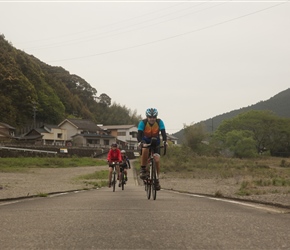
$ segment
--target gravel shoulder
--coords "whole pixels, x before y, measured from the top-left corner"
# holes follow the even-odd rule
[[[0,199],[10,199],[14,198],[32,196],[36,196],[42,194],[46,194],[69,191],[77,190],[88,189],[93,187],[93,185],[87,185],[84,181],[77,178],[83,175],[90,174],[103,169],[107,169],[107,166],[101,167],[95,167],[89,166],[87,167],[56,168],[35,168],[31,169],[27,172],[21,173],[0,173]]]
[[[172,178],[165,178],[161,179],[161,186],[166,189],[192,193],[217,197],[221,197],[239,200],[255,202],[283,207],[290,208],[290,187],[280,187],[274,191],[269,188],[264,188],[263,193],[265,194],[255,195],[249,195],[245,196],[237,195],[240,185],[236,180],[232,178],[226,179],[186,179],[176,178],[170,177]]]
[[[93,188],[93,186],[78,178],[83,175],[90,174],[102,170],[107,169],[107,166],[88,166],[86,167],[58,168],[34,168],[24,173],[0,173],[0,200],[14,199],[26,197],[37,196],[41,194],[47,194],[70,191],[88,189]],[[173,176],[160,176],[160,181],[162,189],[172,190],[191,193],[213,196],[218,196],[228,198],[251,201],[280,206],[287,208],[290,208],[290,192],[289,187],[282,188],[273,193],[271,190],[265,190],[265,194],[261,195],[238,196],[236,194],[240,187],[240,185],[236,179],[191,179],[177,178]]]

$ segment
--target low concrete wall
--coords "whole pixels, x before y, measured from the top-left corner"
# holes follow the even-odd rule
[[[0,146],[0,157],[32,157],[36,156],[41,157],[73,157],[71,156],[85,157],[106,158],[109,149],[102,149],[79,147],[56,147],[34,146],[12,146],[8,146],[10,147]],[[135,159],[134,152],[132,151],[126,151],[129,158],[131,159]]]

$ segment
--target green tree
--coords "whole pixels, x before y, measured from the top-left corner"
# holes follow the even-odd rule
[[[110,97],[104,93],[97,97],[97,90],[79,76],[70,73],[61,67],[53,67],[26,53],[16,49],[9,43],[5,39],[5,35],[0,35],[0,109],[1,121],[9,124],[17,128],[29,127],[32,125],[34,116],[34,107],[36,107],[36,123],[47,123],[58,124],[63,119],[67,117],[76,117],[82,119],[89,119],[98,123],[115,125],[118,124],[136,124],[138,120],[138,115],[125,107],[118,104],[111,105],[112,101]]]
[[[261,151],[268,150],[272,152],[276,151],[278,145],[289,145],[289,119],[283,118],[278,117],[273,113],[269,111],[261,111],[253,110],[241,114],[231,119],[223,121],[214,134],[214,138],[220,142],[222,147],[225,148],[225,147],[229,148],[229,137],[228,133],[234,131],[242,131],[240,136],[246,138],[251,138],[255,141],[256,153],[260,153]],[[252,137],[246,136],[245,132],[250,132]],[[231,139],[232,141],[234,137],[230,134]],[[237,132],[233,133],[237,136]]]
[[[110,106],[111,104],[111,99],[107,94],[103,93],[102,93],[99,98],[99,103],[105,106]]]
[[[246,157],[250,157],[257,156],[256,147],[256,143],[252,136],[253,136],[252,132],[251,131],[243,130],[238,131],[236,130],[232,130],[226,134],[226,141],[225,143],[226,145],[234,155],[236,157],[241,157],[239,158]]]
[[[185,125],[184,126],[184,145],[190,148],[197,153],[201,155],[204,150],[205,144],[207,142],[203,141],[207,138],[207,135],[206,130],[203,123],[197,123],[199,124],[194,124],[189,126]]]

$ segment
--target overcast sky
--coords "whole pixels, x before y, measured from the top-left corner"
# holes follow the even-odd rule
[[[68,71],[81,77],[97,90],[98,95],[105,93],[116,103],[131,109],[144,117],[147,107],[157,107],[159,116],[164,122],[168,133],[172,134],[182,129],[184,124],[188,125],[268,99],[289,87],[290,79],[290,1],[150,1],[44,1],[0,1],[0,32],[14,47],[34,56],[52,66],[60,66]]]

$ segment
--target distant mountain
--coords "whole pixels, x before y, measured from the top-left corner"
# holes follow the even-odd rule
[[[273,112],[277,115],[283,117],[290,117],[290,88],[288,88],[265,101],[261,101],[253,105],[236,110],[231,111],[208,119],[200,122],[204,123],[208,132],[212,132],[216,130],[219,126],[223,120],[229,119],[234,117],[241,113],[252,110],[269,110]],[[183,139],[183,129],[178,132],[172,135],[178,138],[178,143],[181,143]]]

